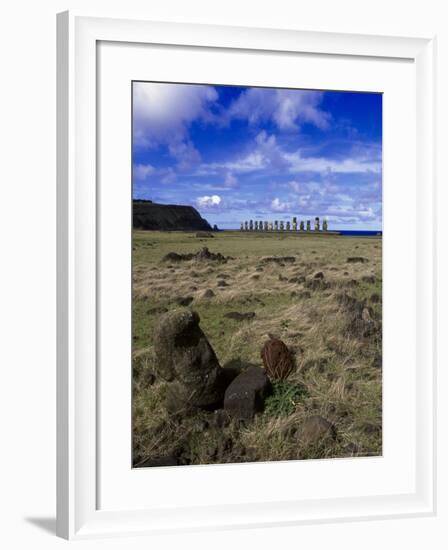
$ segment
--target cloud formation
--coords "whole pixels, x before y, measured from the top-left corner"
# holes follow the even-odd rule
[[[317,91],[258,88],[249,88],[240,95],[229,107],[227,115],[230,120],[234,118],[246,120],[253,126],[272,121],[279,130],[296,130],[302,125],[308,123],[322,129],[328,128],[331,120],[331,115],[320,108],[323,94]]]
[[[203,208],[212,208],[217,207],[221,204],[222,200],[220,196],[218,195],[214,195],[210,196],[206,196],[198,197],[196,200],[198,207]]]
[[[332,227],[382,228],[382,107],[380,95],[333,92],[147,83],[134,83],[133,122],[134,137],[133,158],[134,196],[164,203],[192,204],[211,222],[224,227],[238,227],[242,219],[288,219],[292,216],[311,218],[315,216],[328,217]]]

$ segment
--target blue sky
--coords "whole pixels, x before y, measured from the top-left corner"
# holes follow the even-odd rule
[[[186,204],[194,206],[205,219],[223,229],[238,228],[243,220],[290,220],[294,215],[300,219],[327,218],[330,229],[353,229],[376,230],[382,227],[382,94],[348,92],[133,82],[133,196],[164,204]]]

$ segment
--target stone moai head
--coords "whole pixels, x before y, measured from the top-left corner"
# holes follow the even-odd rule
[[[269,231],[273,231],[273,223],[271,222],[269,222]]]
[[[327,231],[328,229],[328,223],[326,219],[323,220],[322,228],[323,226],[323,231]]]
[[[264,224],[264,230],[267,231],[268,231],[269,225],[267,221],[265,221]]]
[[[255,231],[258,231],[258,221],[255,221],[254,223],[254,227]]]
[[[309,220],[307,220],[306,225],[306,230],[309,231],[311,230],[311,221]]]
[[[292,219],[293,225],[294,223],[297,224],[297,217],[293,217]]]
[[[304,221],[300,221],[300,230],[303,231],[304,231]]]
[[[248,228],[248,222],[246,221],[244,223],[245,229],[247,232]]]
[[[244,222],[241,222],[240,226],[240,230],[243,231],[244,227]]]
[[[253,229],[253,220],[249,220],[249,230],[252,231]]]
[[[283,231],[284,229],[284,222],[282,221],[280,221],[280,231]]]
[[[274,224],[275,231],[278,231],[278,221],[276,220],[275,219]]]
[[[315,231],[319,231],[320,229],[320,221],[318,216],[317,218],[316,216],[315,221],[314,227]]]
[[[286,230],[289,231],[290,231],[291,225],[290,226],[290,221],[287,221],[286,224]]]

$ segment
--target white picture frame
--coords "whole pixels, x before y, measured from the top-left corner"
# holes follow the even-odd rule
[[[433,515],[435,510],[435,297],[434,204],[435,188],[434,165],[434,39],[407,38],[169,23],[94,18],[66,12],[58,15],[58,170],[58,384],[58,411],[57,534],[68,539],[140,533],[156,533],[301,524],[331,521]],[[96,366],[98,358],[97,295],[98,291],[97,258],[98,199],[97,194],[97,47],[99,42],[151,44],[251,52],[270,52],[407,60],[415,65],[416,91],[416,176],[415,199],[419,209],[420,228],[415,243],[417,300],[415,399],[415,469],[414,490],[403,494],[350,496],[333,499],[317,498],[305,501],[290,499],[253,503],[203,504],[179,508],[98,509],[98,408],[99,382]]]

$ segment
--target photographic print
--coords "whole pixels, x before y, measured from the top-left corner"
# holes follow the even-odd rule
[[[382,455],[382,93],[375,93],[133,81],[132,86],[132,337],[133,467],[176,466],[373,456]]]

